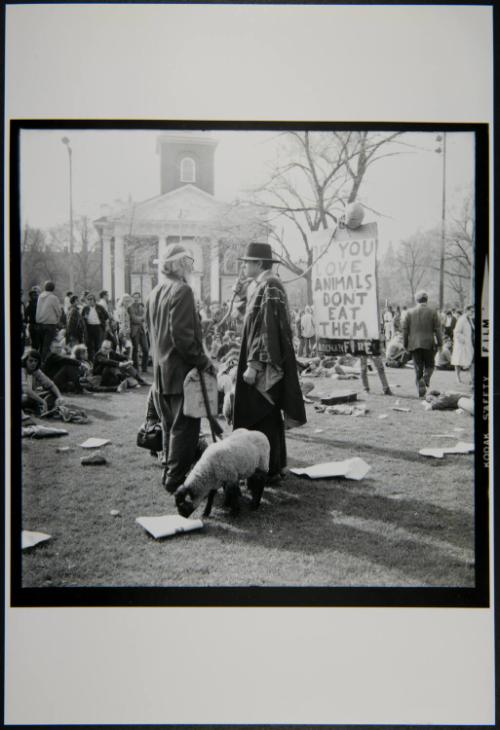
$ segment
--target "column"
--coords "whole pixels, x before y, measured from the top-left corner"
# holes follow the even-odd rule
[[[161,263],[163,254],[167,245],[167,238],[166,234],[158,235],[158,283],[165,282],[165,277],[161,270]]]
[[[220,275],[219,252],[219,248],[218,241],[212,240],[210,243],[210,296],[211,302],[219,302],[220,298]]]
[[[125,267],[124,244],[124,240],[122,236],[115,236],[115,254],[114,269],[115,285],[115,301],[121,298],[125,292]]]
[[[113,279],[112,275],[111,258],[111,237],[107,234],[103,234],[102,241],[102,288],[107,290],[112,298],[112,283]]]

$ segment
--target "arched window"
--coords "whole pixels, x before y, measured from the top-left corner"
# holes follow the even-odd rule
[[[196,179],[196,172],[195,163],[193,159],[189,157],[186,157],[181,160],[181,182],[186,183],[194,183]]]

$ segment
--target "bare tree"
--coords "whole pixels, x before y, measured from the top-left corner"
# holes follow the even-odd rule
[[[402,133],[348,132],[324,132],[292,131],[283,133],[283,144],[266,183],[253,192],[257,201],[268,209],[269,223],[275,224],[282,216],[293,223],[300,235],[304,246],[305,267],[301,267],[293,261],[284,239],[283,229],[279,224],[274,226],[271,236],[278,245],[284,265],[299,276],[304,276],[307,282],[308,301],[312,303],[312,280],[313,252],[310,234],[321,229],[334,228],[342,215],[346,204],[356,199],[369,167],[384,157],[401,153],[392,149],[391,144]]]
[[[475,229],[474,208],[472,195],[470,192],[463,201],[462,205],[457,214],[452,216],[446,242],[445,269],[446,283],[458,299],[462,308],[473,293],[473,253],[475,242]]]
[[[437,267],[436,263],[438,254],[437,249],[432,237],[426,235],[421,233],[417,233],[402,242],[395,256],[397,264],[404,281],[407,285],[410,291],[412,301],[414,300],[417,290],[423,286],[426,279],[431,271]]]

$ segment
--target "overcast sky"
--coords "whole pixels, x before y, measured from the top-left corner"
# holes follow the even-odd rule
[[[130,196],[136,203],[160,194],[160,176],[159,157],[154,150],[158,131],[126,130],[58,130],[23,130],[21,136],[21,222],[36,227],[46,228],[66,222],[69,217],[69,170],[67,149],[60,140],[65,136],[69,137],[73,153],[73,203],[75,216],[84,214],[95,220],[102,212],[102,206]],[[382,160],[370,169],[360,191],[359,200],[382,215],[366,215],[365,220],[378,221],[380,242],[383,248],[392,240],[395,244],[420,228],[425,229],[439,224],[441,217],[442,195],[442,156],[435,153],[436,133],[407,133],[404,139],[410,146],[400,146],[404,154]],[[273,161],[280,134],[275,131],[259,132],[214,130],[208,133],[219,141],[215,155],[215,197],[228,202],[248,188],[257,185],[266,178],[266,164]],[[470,133],[447,133],[447,199],[450,209],[474,182],[474,136]],[[300,245],[293,245],[291,228],[286,230],[295,253],[301,252]]]

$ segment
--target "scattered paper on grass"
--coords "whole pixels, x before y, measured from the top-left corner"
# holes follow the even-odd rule
[[[27,549],[35,546],[40,543],[51,539],[51,535],[40,532],[22,530],[22,550]]]
[[[199,519],[188,519],[178,515],[162,515],[164,516],[144,517],[140,517],[136,518],[136,522],[140,525],[156,539],[174,535],[199,529],[203,527],[203,522]]]
[[[110,511],[110,515],[113,516],[119,516],[120,514],[119,510],[113,509],[111,510]]]
[[[311,399],[307,397],[303,396],[303,401],[308,404],[314,403],[315,402]]]
[[[412,411],[411,410],[410,408],[394,406],[390,409],[395,411],[408,413]]]
[[[111,443],[109,439],[98,438],[94,437],[90,437],[84,442],[80,446],[87,449],[99,448],[108,444]]]
[[[71,447],[67,446],[62,446],[64,447],[59,447],[55,450],[58,452],[62,452],[60,453],[67,452],[68,452],[72,450]]]
[[[424,448],[419,450],[419,454],[424,456],[428,456],[442,459],[444,455],[444,453],[442,449],[436,448]]]
[[[65,429],[55,428],[51,427],[47,427],[39,425],[32,425],[28,426],[22,427],[22,437],[38,438],[42,438],[57,437],[68,435],[70,433]]]
[[[344,477],[348,479],[360,480],[363,479],[371,468],[364,460],[358,457],[353,458],[337,462],[330,462],[319,464],[304,468],[290,468],[290,472],[300,476],[306,476],[312,479],[316,479],[332,477]]]
[[[419,450],[419,454],[436,458],[443,458],[447,454],[466,454],[474,452],[474,443],[458,442],[454,447],[434,448],[426,448]]]
[[[318,428],[314,430],[314,433],[321,433],[325,430],[324,429]]]
[[[380,419],[384,419],[388,417],[388,414],[381,414],[377,417]]]

